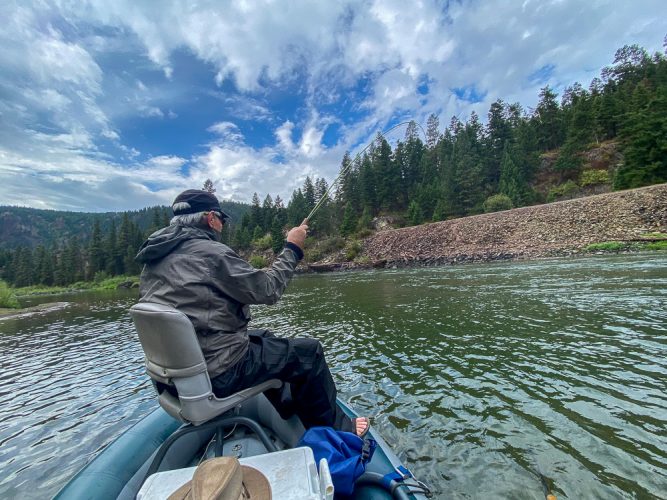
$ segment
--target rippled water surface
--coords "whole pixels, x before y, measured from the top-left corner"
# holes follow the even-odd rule
[[[373,416],[373,424],[407,464],[443,498],[545,498],[538,475],[542,474],[559,498],[667,498],[667,257],[663,254],[436,268],[302,276],[295,278],[279,305],[254,308],[255,327],[270,327],[285,336],[310,335],[322,340],[343,398],[362,413]],[[142,354],[126,311],[137,299],[131,292],[57,297],[73,303],[65,310],[0,322],[1,373],[0,380],[0,497],[48,498],[103,447],[156,406],[148,382],[142,371]]]

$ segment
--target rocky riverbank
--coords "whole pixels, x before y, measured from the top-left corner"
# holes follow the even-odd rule
[[[63,309],[69,305],[69,302],[54,302],[50,303],[46,303],[19,309],[10,309],[0,308],[0,320],[22,318],[34,315],[56,311]]]
[[[379,231],[363,241],[362,252],[356,263],[328,263],[323,267],[311,266],[311,270],[334,270],[369,267],[400,267],[514,259],[527,259],[580,254],[589,244],[613,241],[625,242],[650,239],[650,233],[667,233],[667,183],[626,191],[609,193],[536,206],[527,207],[405,228]]]

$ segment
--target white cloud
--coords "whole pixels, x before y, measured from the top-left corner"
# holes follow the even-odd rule
[[[31,47],[31,56],[29,60],[29,66],[33,77],[38,81],[48,84],[55,81],[62,81],[70,83],[94,93],[99,93],[102,72],[100,68],[95,62],[87,51],[78,45],[64,42],[58,32],[51,29],[47,35],[35,38]]]
[[[302,156],[309,159],[314,159],[322,156],[323,149],[321,143],[323,135],[323,131],[314,126],[308,126],[302,135],[299,145],[299,151]]]
[[[5,22],[0,32],[0,94],[0,200],[54,207],[117,207],[119,197],[103,190],[120,189],[129,206],[142,197],[167,203],[179,189],[200,186],[207,177],[219,181],[217,193],[247,202],[254,191],[286,197],[308,174],[334,179],[344,149],[358,150],[380,130],[396,120],[413,118],[424,123],[427,115],[436,112],[444,126],[454,114],[465,120],[474,109],[484,118],[490,102],[498,98],[534,105],[539,87],[547,83],[558,88],[579,79],[585,85],[624,43],[637,43],[655,51],[662,44],[667,5],[659,0],[646,0],[628,3],[605,0],[444,2],[384,0],[352,0],[345,2],[201,1],[196,6],[184,0],[162,3],[90,0],[84,5],[71,1],[0,5],[0,15]],[[124,141],[119,123],[123,117],[187,119],[177,106],[179,78],[188,72],[187,58],[195,57],[210,66],[210,87],[196,91],[217,96],[221,109],[202,129],[199,149],[177,155],[164,153],[140,163],[141,153]],[[103,56],[125,50],[127,63],[117,74],[104,74]],[[248,146],[255,124],[274,132],[257,147]],[[164,74],[162,86],[145,77],[147,58]],[[342,134],[333,147],[323,145],[326,129],[335,122]],[[468,97],[483,96],[480,103],[457,98],[451,90],[468,88]],[[101,138],[116,145],[118,158],[107,150]],[[356,114],[352,122],[337,109],[352,109]],[[301,108],[284,110],[290,95]],[[21,183],[31,183],[26,196],[21,196]],[[529,78],[547,66],[543,79]],[[231,80],[242,92],[229,90]]]
[[[176,156],[171,156],[165,155],[152,158],[147,161],[147,164],[153,166],[173,171],[177,170],[187,163],[186,159]]]
[[[244,139],[244,137],[237,125],[231,122],[227,121],[223,121],[214,124],[206,130],[215,134],[223,141],[235,143],[237,142],[242,143]]]
[[[286,153],[290,153],[294,150],[295,146],[292,138],[292,134],[294,129],[294,125],[295,124],[288,120],[281,125],[276,129],[275,134],[278,140],[280,145]]]
[[[248,95],[240,94],[233,94],[218,91],[210,93],[224,103],[225,111],[238,120],[261,122],[273,120],[273,113],[266,105],[256,98]]]
[[[138,107],[139,114],[144,117],[149,117],[162,118],[164,117],[164,113],[159,107],[153,106],[142,105]]]

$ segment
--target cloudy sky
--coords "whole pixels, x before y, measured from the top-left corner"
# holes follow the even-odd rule
[[[499,98],[533,107],[539,89],[547,84],[559,89],[578,80],[586,85],[624,44],[637,43],[652,51],[661,50],[667,27],[667,3],[663,0],[529,0],[429,1],[409,0],[289,1],[285,0],[197,1],[102,0],[14,1],[0,2],[0,161],[0,204],[69,210],[101,211],[130,209],[169,203],[180,190],[201,186],[207,177],[214,181],[220,198],[249,202],[254,191],[287,199],[308,175],[334,180],[344,151],[359,151],[376,132],[410,118],[422,123],[434,112],[444,126],[454,114],[465,120],[474,109],[484,118],[490,103]]]

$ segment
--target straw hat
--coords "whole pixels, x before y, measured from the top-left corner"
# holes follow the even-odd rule
[[[271,488],[268,480],[260,471],[248,466],[241,466],[237,458],[227,457],[219,457],[205,461],[196,468],[192,480],[186,483],[169,496],[168,500],[271,500]]]

